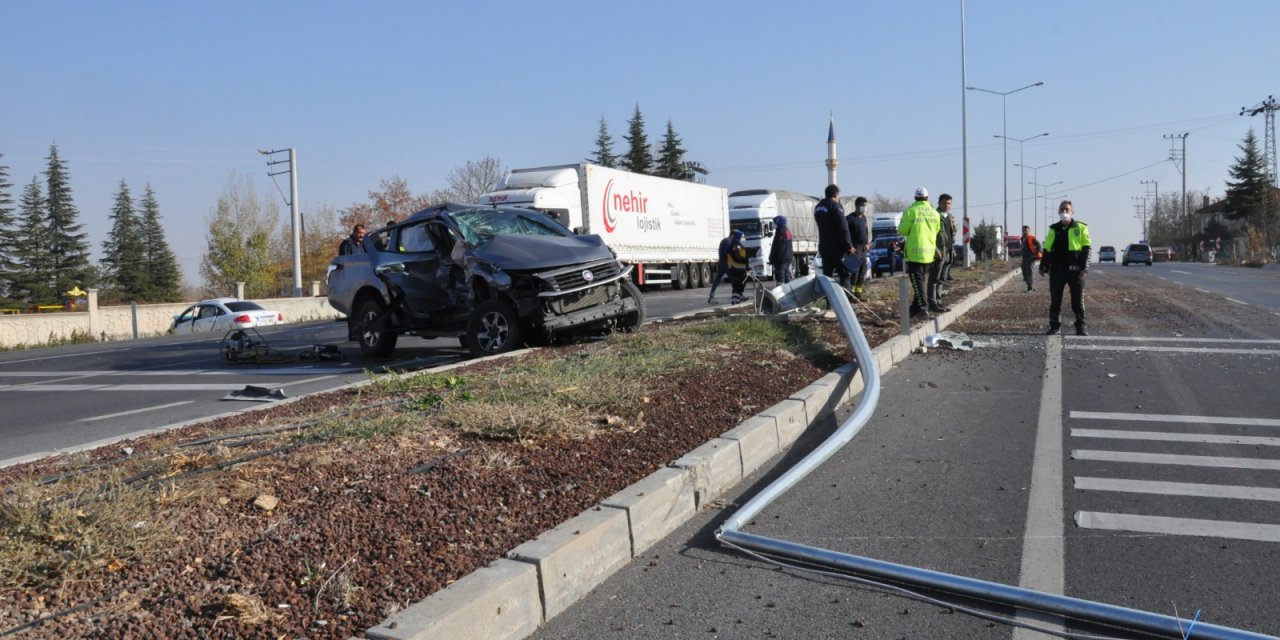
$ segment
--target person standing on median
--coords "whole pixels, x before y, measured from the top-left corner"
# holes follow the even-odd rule
[[[1049,274],[1051,300],[1049,315],[1050,325],[1046,335],[1058,334],[1060,326],[1060,314],[1064,287],[1070,287],[1071,303],[1075,318],[1076,335],[1087,336],[1083,298],[1084,281],[1088,272],[1091,249],[1091,242],[1087,224],[1074,219],[1074,205],[1068,200],[1063,200],[1058,207],[1060,221],[1049,226],[1044,243],[1043,258],[1040,265],[1040,274]]]
[[[1041,246],[1038,240],[1031,234],[1029,225],[1024,225],[1022,229],[1021,250],[1021,267],[1022,275],[1027,287],[1026,291],[1030,292],[1034,291],[1034,285],[1032,268],[1036,260],[1040,259],[1041,255]]]
[[[927,297],[931,286],[931,263],[941,258],[941,250],[936,246],[941,219],[938,213],[928,202],[928,190],[921,186],[915,190],[915,202],[904,211],[898,230],[899,235],[906,238],[905,245],[906,272],[912,287],[913,297],[910,309],[911,318],[928,319],[930,311],[943,312],[950,310],[939,305],[930,305]]]
[[[931,265],[930,274],[930,306],[942,307],[943,282],[946,277],[954,255],[954,217],[950,212],[953,201],[952,195],[944,193],[939,196],[937,209],[940,219],[939,228],[936,241],[939,258]]]
[[[867,261],[870,241],[865,214],[867,201],[866,197],[858,196],[854,202],[854,211],[846,217],[851,241],[855,254],[857,267],[851,274],[853,296],[860,301],[864,299],[864,285],[869,267]]]
[[[780,284],[786,284],[792,280],[792,270],[794,261],[793,236],[787,227],[787,219],[780,214],[773,219],[775,226],[773,241],[770,249],[769,262],[772,266],[775,281]]]
[[[842,287],[849,287],[848,273],[845,269],[842,262],[845,256],[854,252],[843,208],[838,199],[840,191],[836,184],[826,186],[825,197],[815,206],[814,215],[818,230],[819,240],[818,250],[822,261],[823,274],[829,277],[836,276]]]
[[[731,304],[736,305],[744,301],[745,284],[749,267],[749,255],[747,249],[742,243],[745,235],[742,230],[734,230],[730,236],[731,242],[727,252],[728,279],[732,288]]]
[[[715,304],[715,293],[718,286],[721,282],[729,273],[728,264],[728,257],[729,249],[733,241],[733,234],[739,231],[734,231],[728,236],[722,239],[718,248],[718,260],[716,272],[711,282],[711,286],[708,299],[708,304]]]

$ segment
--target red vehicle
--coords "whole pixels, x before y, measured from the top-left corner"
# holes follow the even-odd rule
[[[1020,235],[1007,235],[1005,240],[1006,252],[1009,258],[1021,257],[1021,241],[1022,239]]]

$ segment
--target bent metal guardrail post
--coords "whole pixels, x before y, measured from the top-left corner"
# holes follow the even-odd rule
[[[1199,622],[1186,635],[1175,617],[1101,603],[857,556],[743,532],[742,527],[846,444],[867,424],[879,399],[880,377],[873,355],[850,304],[840,287],[824,275],[781,287],[784,292],[774,305],[776,311],[786,310],[784,300],[791,302],[813,300],[820,293],[828,299],[854,351],[864,382],[864,390],[854,411],[827,440],[731,515],[714,535],[725,546],[760,554],[768,558],[791,560],[854,575],[937,592],[944,592],[1009,606],[1056,615],[1062,618],[1184,639],[1231,640],[1275,638],[1267,635]],[[798,291],[811,286],[813,291]]]

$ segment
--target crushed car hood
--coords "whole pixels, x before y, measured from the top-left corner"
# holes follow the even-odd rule
[[[569,237],[500,235],[469,251],[474,256],[504,270],[519,270],[542,269],[610,259],[614,257],[600,237],[596,235]]]

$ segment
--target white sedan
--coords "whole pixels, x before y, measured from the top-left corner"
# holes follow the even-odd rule
[[[232,298],[220,298],[202,301],[188,308],[174,318],[169,333],[180,335],[207,333],[221,334],[234,329],[256,328],[275,325],[284,323],[283,316],[279,311],[267,310],[254,302],[239,300]]]

